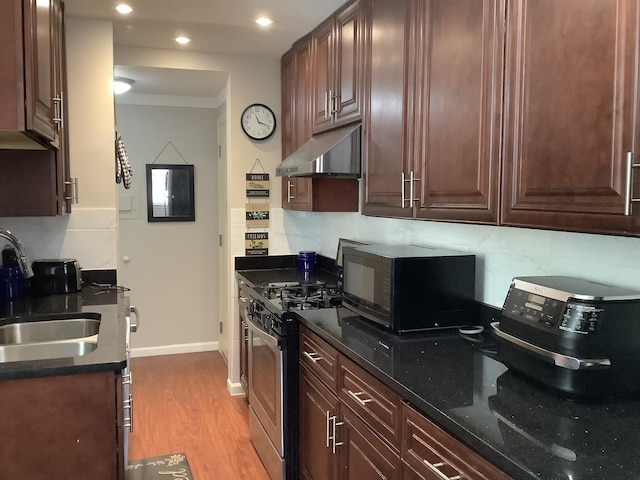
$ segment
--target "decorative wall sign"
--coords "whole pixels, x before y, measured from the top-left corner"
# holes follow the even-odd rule
[[[245,233],[245,256],[264,256],[268,255],[268,232],[263,232],[259,233]]]
[[[246,210],[246,224],[247,228],[252,228],[269,227],[269,203],[247,203],[245,208]]]
[[[246,173],[246,197],[251,198],[269,198],[269,173]]]

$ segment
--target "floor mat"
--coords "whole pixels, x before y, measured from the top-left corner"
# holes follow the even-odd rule
[[[194,480],[185,454],[183,453],[175,453],[156,457],[130,461],[125,473],[126,480],[166,480],[171,479]]]

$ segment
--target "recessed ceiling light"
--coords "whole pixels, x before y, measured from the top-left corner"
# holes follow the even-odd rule
[[[133,9],[132,8],[132,7],[126,4],[120,4],[116,6],[116,10],[121,14],[125,14],[124,15],[131,13]]]
[[[134,80],[122,77],[114,77],[113,84],[113,88],[114,94],[118,95],[126,92],[130,90],[132,86],[135,82]]]
[[[267,17],[261,17],[255,20],[255,22],[261,26],[268,26],[274,23],[275,22],[271,19]]]
[[[175,40],[176,42],[182,45],[186,45],[186,44],[190,43],[191,39],[187,37],[183,36],[179,36],[175,38]]]

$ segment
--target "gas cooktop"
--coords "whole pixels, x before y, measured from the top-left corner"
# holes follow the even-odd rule
[[[341,305],[342,295],[338,288],[337,284],[328,283],[320,281],[302,283],[296,282],[278,282],[270,283],[262,287],[260,294],[282,312],[297,310],[306,310],[335,307]]]

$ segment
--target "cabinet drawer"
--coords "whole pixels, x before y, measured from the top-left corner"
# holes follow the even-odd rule
[[[338,362],[338,352],[326,342],[305,328],[302,328],[300,335],[300,363],[304,365],[320,379],[335,393],[337,392]]]
[[[400,445],[402,419],[401,414],[401,397],[347,358],[341,355],[340,360],[339,387],[339,399],[347,405],[367,423],[378,435],[384,439],[395,449],[399,451]]]
[[[426,479],[458,478],[468,480],[506,480],[510,478],[491,464],[457,440],[408,406],[404,404],[403,409],[402,459],[414,472]]]

